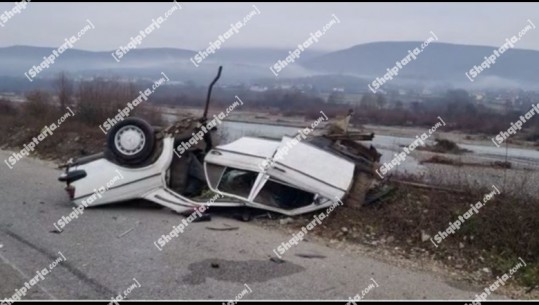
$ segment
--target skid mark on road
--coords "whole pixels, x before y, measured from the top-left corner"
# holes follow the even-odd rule
[[[304,271],[304,267],[288,262],[280,263],[276,263],[269,260],[257,260],[237,261],[218,259],[207,259],[202,261],[190,264],[188,268],[191,273],[183,277],[183,281],[188,284],[195,285],[201,284],[205,282],[207,277],[222,281],[242,283],[263,282],[273,279],[290,275]]]
[[[85,283],[92,287],[98,292],[103,295],[115,295],[117,294],[106,287],[102,285],[96,280],[89,277],[82,271],[73,266],[69,261],[69,257],[67,260],[59,263],[58,267],[63,267],[69,272]],[[51,261],[56,260],[58,256],[56,253],[54,254],[48,252],[48,250],[42,248],[36,245],[17,234],[7,229],[1,229],[4,233],[16,240],[37,251],[47,257]]]

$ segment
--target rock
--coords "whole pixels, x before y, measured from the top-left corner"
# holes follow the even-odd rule
[[[306,258],[326,258],[326,256],[316,253],[296,253],[295,255],[299,257]]]
[[[285,262],[285,261],[277,257],[271,257],[270,260],[271,261],[275,263],[280,263],[278,264],[283,263]]]
[[[421,233],[421,238],[422,242],[424,242],[430,240],[431,236],[427,234],[422,230]]]
[[[214,268],[219,268],[219,264],[217,263],[211,263],[211,267]]]
[[[462,249],[464,248],[464,244],[461,242],[459,242],[459,248]]]
[[[489,274],[491,273],[491,270],[488,268],[486,267],[482,269],[483,272]]]
[[[341,230],[342,232],[347,233],[348,231],[349,230],[345,227],[342,227]]]
[[[386,241],[388,242],[386,243],[390,243],[394,241],[396,239],[392,236],[389,236]]]
[[[292,218],[288,217],[289,218],[280,219],[279,222],[281,225],[285,225],[293,222],[294,220]]]

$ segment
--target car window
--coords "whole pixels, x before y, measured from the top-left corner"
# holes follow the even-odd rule
[[[206,168],[208,184],[214,189],[217,189],[220,180],[226,168],[225,166],[217,165],[209,163],[205,163]]]
[[[314,194],[290,186],[272,179],[269,179],[264,185],[261,190],[254,199],[254,202],[274,207],[285,209],[293,209],[303,207],[312,204],[314,200]]]
[[[256,180],[258,173],[256,172],[231,168],[226,168],[218,185],[218,190],[224,192],[246,198],[248,198],[252,188]]]

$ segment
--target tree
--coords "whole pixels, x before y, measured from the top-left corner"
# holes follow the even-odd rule
[[[60,112],[65,111],[66,107],[72,105],[73,85],[72,81],[68,77],[66,73],[62,71],[58,76],[54,83],[57,91],[57,95],[59,100],[60,106]]]
[[[30,114],[31,116],[38,117],[42,118],[47,116],[50,112],[51,106],[51,96],[49,92],[41,90],[34,90],[26,93],[26,101],[23,107],[24,112]]]
[[[363,95],[360,102],[361,107],[365,110],[372,110],[375,108],[376,104],[376,103],[374,95],[370,93],[367,93]]]
[[[386,100],[383,94],[379,93],[377,93],[375,94],[376,98],[376,104],[378,108],[379,109],[383,109],[386,104]]]

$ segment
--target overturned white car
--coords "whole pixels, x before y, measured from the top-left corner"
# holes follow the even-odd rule
[[[368,183],[359,180],[372,178],[374,162],[378,161],[380,156],[373,147],[368,148],[354,141],[372,139],[372,135],[368,136],[333,133],[306,137],[299,134],[295,137],[284,136],[280,141],[258,138],[244,137],[230,143],[212,147],[212,130],[205,129],[205,114],[202,120],[186,120],[164,129],[154,128],[141,119],[129,118],[117,123],[108,134],[106,151],[102,153],[69,161],[61,167],[66,170],[58,179],[68,184],[66,188],[74,205],[88,207],[135,199],[145,199],[182,213],[188,213],[202,206],[236,207],[245,206],[291,215],[305,213],[325,208],[343,199],[355,185],[359,185],[364,195]],[[178,143],[187,140],[203,128],[205,132],[203,149],[196,147],[186,150]],[[219,195],[217,200],[208,201],[208,189]],[[106,182],[119,175],[122,179],[116,179],[112,186]],[[212,87],[210,85],[205,113],[206,114]]]

